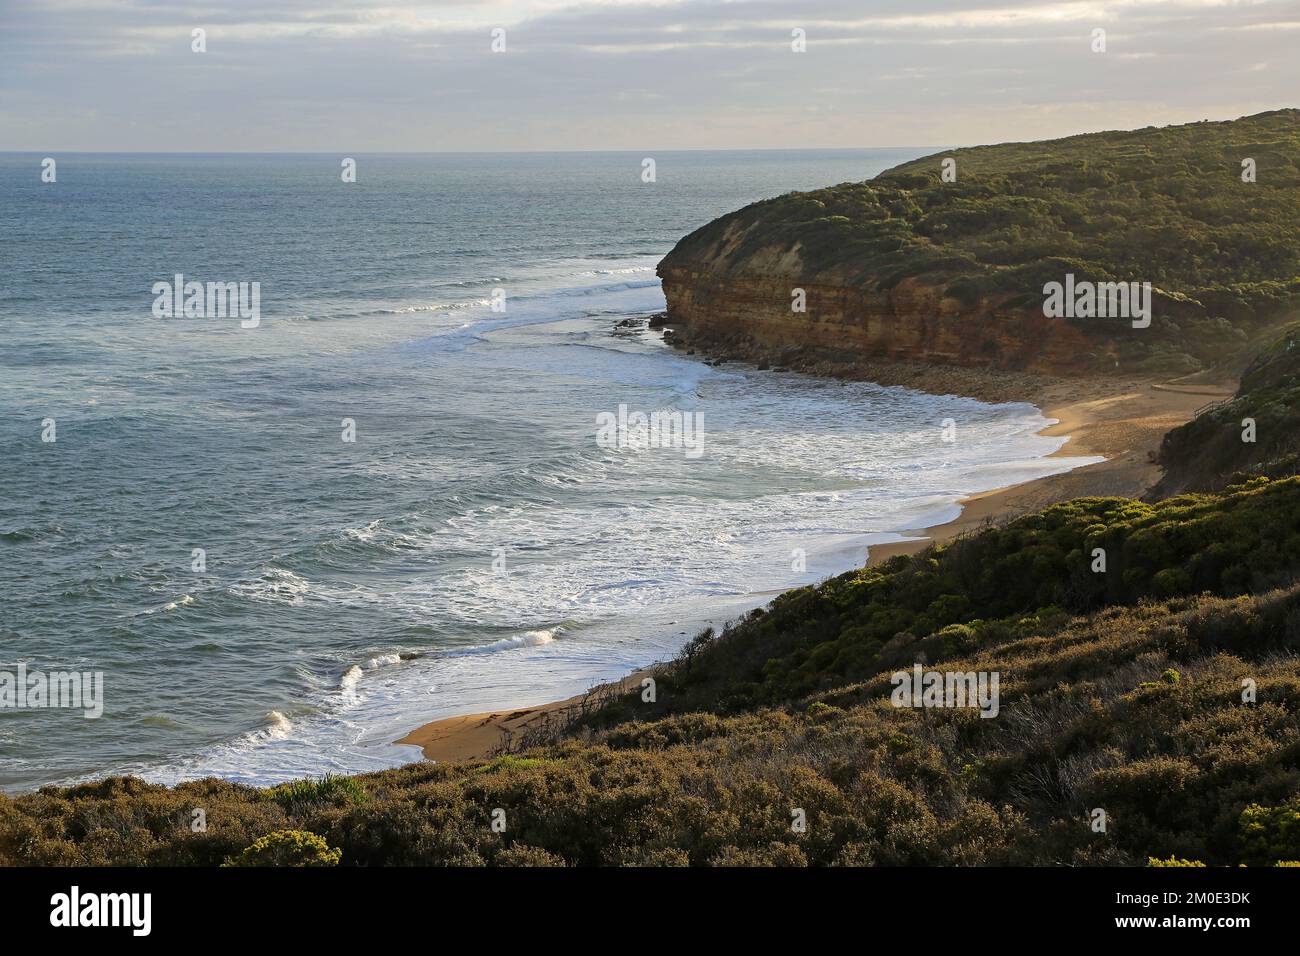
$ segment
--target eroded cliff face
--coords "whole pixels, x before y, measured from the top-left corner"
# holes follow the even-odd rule
[[[1007,297],[965,303],[944,295],[941,289],[910,278],[888,289],[813,281],[794,273],[775,272],[763,277],[716,271],[703,264],[675,265],[666,261],[660,267],[675,342],[727,357],[796,367],[825,362],[844,364],[858,360],[914,361],[1051,374],[1081,374],[1114,368],[1117,356],[1113,342],[1087,337],[1066,321],[1044,317],[1040,309],[1007,306]],[[794,289],[804,289],[807,311],[793,311]]]

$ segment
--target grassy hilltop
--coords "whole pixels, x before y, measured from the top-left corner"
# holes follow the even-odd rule
[[[869,181],[780,196],[728,214],[686,236],[665,259],[660,273],[679,267],[728,276],[767,275],[780,262],[807,283],[883,290],[913,278],[971,306],[992,298],[1004,308],[1042,309],[1044,282],[1061,280],[1066,273],[1094,281],[1152,282],[1156,300],[1153,325],[1139,334],[1125,334],[1123,321],[1068,319],[1087,335],[1118,336],[1124,355],[1150,371],[1189,372],[1220,363],[1242,349],[1255,329],[1300,302],[1300,111],[1289,108],[1230,121],[1079,135],[1057,140],[956,149],[900,165]],[[941,159],[956,159],[956,182],[941,181]],[[1243,159],[1256,163],[1256,182],[1242,182]]]

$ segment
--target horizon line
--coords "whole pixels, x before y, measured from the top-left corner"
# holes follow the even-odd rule
[[[680,147],[652,150],[624,149],[554,149],[412,150],[367,150],[355,152],[356,155],[483,155],[491,154],[512,155],[546,155],[640,153],[651,151],[663,153],[704,152],[846,152],[869,150],[959,149],[970,146],[928,146],[906,145],[902,146],[802,147]],[[0,149],[0,155],[48,155],[52,153],[79,155],[154,155],[177,156],[316,156],[348,155],[349,150],[184,150],[134,150],[45,148],[41,149]]]

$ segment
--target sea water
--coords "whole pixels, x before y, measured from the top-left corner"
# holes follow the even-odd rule
[[[863,179],[927,150],[657,153],[655,182],[643,182],[640,153],[357,155],[357,182],[343,183],[337,155],[75,155],[58,156],[57,182],[41,183],[39,154],[0,154],[0,670],[102,672],[103,715],[91,720],[77,709],[0,709],[0,787],[12,792],[126,771],[164,782],[214,775],[255,783],[391,766],[420,756],[392,742],[430,718],[561,698],[672,654],[704,624],[720,624],[778,592],[859,566],[872,544],[957,515],[961,496],[1067,469],[1090,459],[1051,457],[1063,440],[1036,434],[1048,423],[1030,404],[994,404],[728,365],[714,368],[664,345],[658,333],[616,327],[665,305],[653,267],[681,236],[728,210],[783,192]],[[156,316],[154,285],[179,275],[198,282],[259,283],[261,320],[252,328],[233,316]],[[682,411],[701,422],[702,452],[597,442],[598,419],[620,409]],[[944,419],[956,421],[958,441],[942,442]]]

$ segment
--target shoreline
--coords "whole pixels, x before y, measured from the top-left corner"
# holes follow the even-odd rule
[[[442,718],[422,725],[393,743],[421,747],[425,760],[452,761],[486,758],[510,736],[541,729],[552,719],[561,718],[564,712],[580,711],[586,701],[608,694],[621,694],[638,687],[642,679],[652,674],[661,663],[655,663],[644,667],[618,680],[597,685],[585,692],[566,699],[529,707],[513,708]]]
[[[1069,471],[977,493],[960,500],[961,514],[949,522],[899,533],[917,536],[909,540],[878,545],[870,550],[867,567],[878,565],[899,554],[913,554],[932,544],[944,543],[987,524],[998,524],[1061,501],[1094,496],[1142,497],[1159,479],[1164,471],[1153,460],[1164,434],[1194,417],[1195,410],[1213,398],[1231,395],[1236,383],[1182,388],[1148,380],[1125,385],[1091,382],[1075,383],[1074,388],[1083,394],[1064,402],[1051,392],[1030,400],[1046,418],[1056,420],[1037,434],[1069,440],[1046,458],[1102,455],[1106,460]]]
[[[1001,523],[1061,501],[1094,496],[1140,497],[1158,481],[1163,471],[1153,460],[1165,432],[1193,418],[1197,409],[1212,399],[1232,394],[1237,383],[1225,381],[1186,387],[1152,380],[1113,381],[1086,379],[1045,381],[1028,396],[1003,400],[1033,403],[1052,423],[1038,434],[1068,440],[1048,457],[1103,456],[1105,460],[1069,471],[974,494],[957,502],[962,512],[954,519],[934,526],[897,532],[909,536],[906,540],[869,546],[865,567],[877,566],[896,556],[916,553],[931,545],[944,543],[990,524]],[[394,743],[420,747],[425,760],[452,761],[487,758],[508,737],[534,730],[580,706],[589,695],[609,692],[611,688],[630,689],[658,665],[649,665],[615,682],[599,685],[586,693],[540,705],[452,716],[422,724]]]

